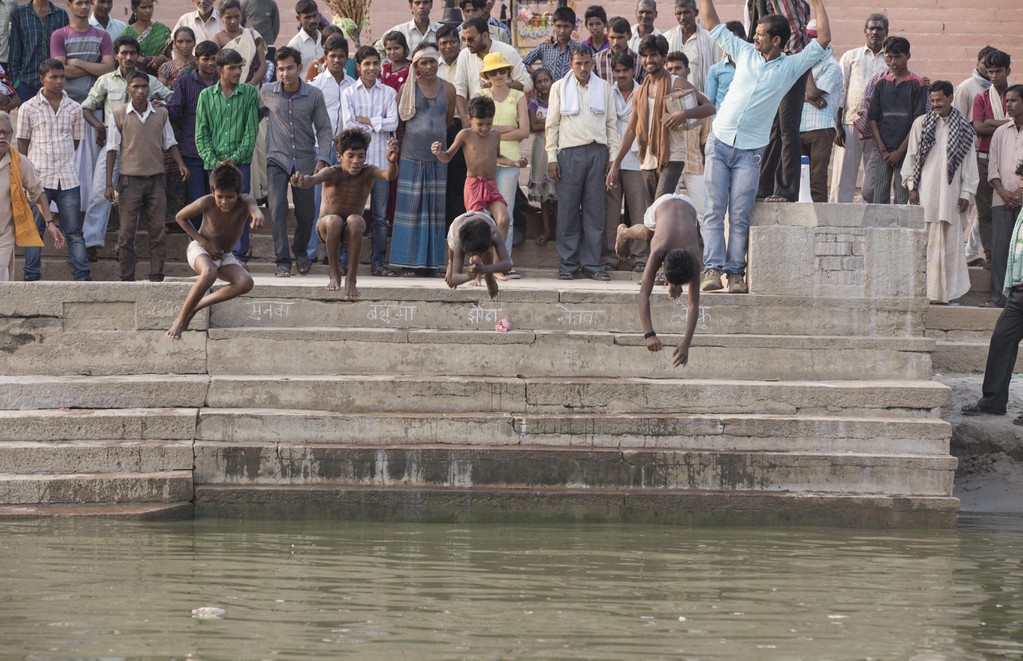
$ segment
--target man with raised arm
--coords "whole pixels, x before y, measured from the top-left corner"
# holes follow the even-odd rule
[[[823,0],[811,0],[817,23],[817,38],[795,55],[785,55],[782,50],[790,37],[790,24],[783,16],[771,14],[756,23],[753,44],[748,43],[737,37],[720,21],[712,0],[700,0],[701,13],[713,39],[736,62],[736,72],[728,94],[714,118],[713,133],[707,142],[705,171],[706,193],[703,234],[705,242],[703,291],[722,290],[721,275],[727,275],[729,293],[746,293],[745,273],[750,211],[756,196],[763,153],[770,136],[772,123],[782,99],[796,81],[826,55],[831,39],[830,25]],[[724,218],[727,210],[730,218],[727,248],[724,233]]]

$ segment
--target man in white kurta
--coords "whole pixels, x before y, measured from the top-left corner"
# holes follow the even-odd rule
[[[947,81],[937,81],[930,88],[931,112],[916,119],[911,128],[907,154],[901,171],[903,182],[910,191],[910,203],[923,206],[927,235],[926,270],[927,294],[931,302],[958,304],[958,299],[970,290],[970,280],[962,240],[969,204],[976,191],[979,180],[974,143],[975,135],[971,124],[952,106],[953,88]]]

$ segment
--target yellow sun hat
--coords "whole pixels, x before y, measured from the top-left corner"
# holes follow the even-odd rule
[[[504,54],[496,52],[490,52],[483,59],[483,67],[480,73],[481,77],[485,77],[488,72],[504,69],[510,69],[514,68]]]

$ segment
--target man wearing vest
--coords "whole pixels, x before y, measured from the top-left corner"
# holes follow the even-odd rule
[[[141,71],[134,71],[127,77],[127,89],[130,102],[114,110],[107,126],[106,197],[112,204],[116,199],[112,181],[117,154],[121,154],[120,177],[117,190],[120,225],[118,247],[122,281],[134,281],[136,264],[135,237],[140,211],[146,222],[149,235],[150,281],[159,282],[164,279],[163,270],[166,252],[165,235],[166,191],[164,161],[164,152],[169,150],[183,180],[187,180],[189,174],[179,152],[165,107],[154,108],[149,101],[149,75]]]
[[[30,161],[10,145],[13,134],[13,125],[8,112],[0,111],[0,282],[11,280],[14,274],[15,245],[41,247],[43,244],[28,202],[29,196],[35,202],[46,222],[46,227],[54,240],[55,247],[60,250],[64,245],[64,237],[50,213],[49,204],[40,181]]]

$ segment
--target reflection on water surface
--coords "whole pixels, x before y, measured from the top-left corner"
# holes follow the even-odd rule
[[[81,657],[161,656],[215,658],[295,658],[308,655],[391,658],[617,658],[660,657],[704,659],[767,658],[892,658],[949,659],[1023,656],[1020,550],[1023,546],[1023,519],[965,519],[956,531],[858,531],[823,529],[688,528],[620,525],[527,526],[199,520],[173,523],[140,523],[97,520],[46,520],[0,524],[0,656]],[[223,619],[193,618],[197,607],[222,607]]]

